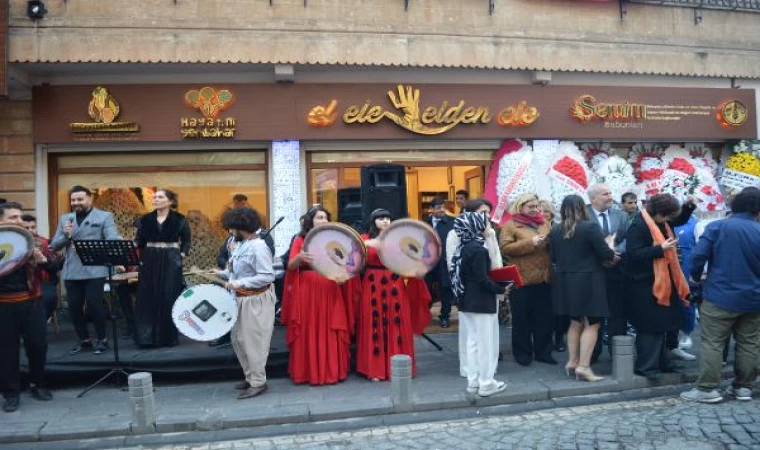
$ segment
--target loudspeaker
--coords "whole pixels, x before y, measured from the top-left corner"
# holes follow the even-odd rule
[[[338,213],[338,222],[348,225],[352,227],[359,232],[362,232],[364,217],[363,219],[362,198],[361,187],[346,188],[338,189],[337,193]]]
[[[378,208],[388,209],[393,219],[408,217],[408,209],[406,188],[405,167],[401,165],[387,164],[376,164],[378,165],[364,166],[361,170],[361,188],[363,211],[364,217],[367,221],[373,211]]]

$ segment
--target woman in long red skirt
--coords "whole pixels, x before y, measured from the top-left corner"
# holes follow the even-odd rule
[[[378,255],[376,238],[382,230],[386,229],[391,223],[391,216],[389,211],[379,208],[370,215],[369,235],[363,235],[367,248],[367,264],[361,285],[361,299],[358,307],[357,352],[357,372],[374,381],[390,379],[390,358],[397,354],[406,354],[412,358],[413,377],[416,372],[413,334],[421,334],[430,321],[429,303],[431,298],[424,281],[414,278],[406,280],[383,266]]]
[[[314,257],[302,250],[305,236],[313,228],[330,222],[330,213],[320,206],[315,206],[309,210],[303,218],[302,229],[293,242],[286,276],[281,315],[283,324],[287,326],[286,339],[289,350],[289,375],[296,384],[308,383],[312,385],[333,384],[344,380],[348,375],[350,363],[350,306],[346,304],[340,285],[322,276],[311,268],[310,264]]]

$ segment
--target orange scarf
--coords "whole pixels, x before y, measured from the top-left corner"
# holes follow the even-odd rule
[[[670,299],[672,292],[672,285],[675,284],[679,297],[688,307],[689,303],[686,299],[690,291],[686,280],[681,269],[680,264],[678,260],[676,248],[671,248],[663,251],[664,258],[655,258],[653,262],[654,274],[653,294],[657,300],[657,304],[661,306],[670,306]],[[666,239],[657,225],[645,209],[640,212],[648,227],[653,239],[653,246],[661,245]],[[674,236],[672,229],[666,222],[665,226],[669,239]]]

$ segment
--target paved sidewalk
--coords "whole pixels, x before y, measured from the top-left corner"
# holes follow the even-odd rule
[[[640,377],[625,383],[619,383],[609,378],[599,383],[582,382],[568,379],[563,370],[566,355],[554,353],[559,363],[556,367],[536,362],[529,367],[522,367],[513,362],[508,354],[499,366],[497,378],[508,381],[510,387],[503,393],[486,399],[465,394],[465,380],[458,376],[457,334],[439,334],[432,337],[445,349],[440,353],[422,338],[417,340],[419,377],[413,381],[414,398],[411,408],[399,408],[391,402],[390,382],[371,382],[353,374],[344,382],[337,385],[316,387],[295,385],[288,379],[271,379],[267,393],[254,399],[238,400],[232,382],[199,383],[175,385],[158,383],[155,388],[157,415],[157,432],[202,431],[281,424],[293,424],[401,413],[516,404],[627,390],[694,381],[697,366],[695,362],[687,363],[682,373],[669,374],[655,385]],[[24,393],[20,411],[0,414],[0,443],[73,440],[130,434],[131,409],[128,393],[107,385],[93,390],[81,399],[75,398],[80,389],[55,390],[52,402],[39,402]],[[606,352],[595,369],[598,373],[609,375],[610,365]]]

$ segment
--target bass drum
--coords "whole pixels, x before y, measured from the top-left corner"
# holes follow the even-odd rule
[[[412,219],[401,219],[392,222],[390,226],[380,234],[378,238],[381,244],[378,250],[379,257],[384,266],[396,274],[407,277],[422,277],[436,266],[441,256],[441,240],[433,228],[424,222]]]
[[[353,229],[343,224],[333,223],[328,223],[312,229],[305,237],[303,248],[305,252],[313,255],[312,267],[323,276],[334,281],[343,282],[357,275],[364,267],[366,260],[366,248],[360,235]]]
[[[32,234],[25,229],[15,225],[0,225],[0,278],[14,271],[25,264],[29,259],[33,253],[35,246],[34,238]]]
[[[230,292],[219,286],[211,284],[200,284],[183,291],[174,303],[172,311],[172,319],[179,332],[191,339],[198,341],[210,341],[221,337],[229,332],[235,324],[238,314],[237,304],[233,296]]]

